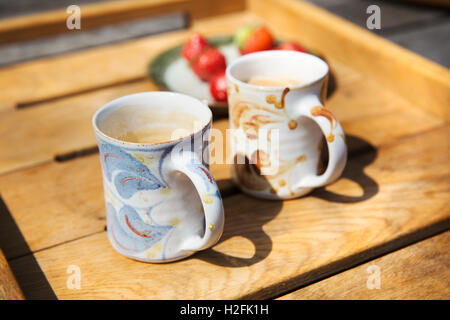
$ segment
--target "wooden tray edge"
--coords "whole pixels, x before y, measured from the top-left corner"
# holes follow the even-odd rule
[[[262,17],[267,23],[282,26],[281,28],[293,38],[297,37],[308,46],[313,47],[322,52],[333,52],[335,57],[339,60],[363,73],[375,78],[412,103],[433,114],[450,122],[450,71],[446,68],[397,45],[355,25],[325,10],[307,2],[288,0],[269,0],[265,1],[247,0],[249,10]],[[299,33],[298,30],[306,30]]]

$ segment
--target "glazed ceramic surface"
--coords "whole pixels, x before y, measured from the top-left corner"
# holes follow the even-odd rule
[[[150,262],[167,262],[187,257],[195,252],[209,247],[216,243],[222,234],[224,220],[221,196],[213,177],[205,164],[209,160],[200,158],[208,155],[209,131],[212,115],[208,107],[194,98],[177,93],[161,92],[148,92],[135,94],[117,99],[100,108],[92,119],[99,148],[103,173],[104,191],[106,204],[108,237],[112,245],[119,253],[134,259]],[[199,116],[200,128],[184,138],[155,144],[146,144],[126,142],[107,136],[102,129],[105,118],[116,111],[130,105],[142,105],[149,108],[156,108],[170,112],[179,110]],[[135,123],[117,123],[118,128],[124,125],[135,125]],[[125,121],[135,121],[133,115]]]
[[[228,94],[230,126],[236,133],[231,142],[235,163],[232,168],[234,180],[243,191],[258,197],[272,199],[287,199],[299,197],[318,187],[331,183],[340,176],[346,164],[347,152],[344,133],[340,124],[331,112],[322,106],[323,100],[326,95],[328,65],[318,57],[299,52],[278,50],[260,52],[246,55],[235,60],[227,69]],[[255,76],[287,78],[301,80],[299,85],[287,87],[274,87],[251,85],[245,82]],[[322,135],[325,135],[329,153],[329,161],[326,170],[321,174]],[[237,162],[240,158],[245,160]]]

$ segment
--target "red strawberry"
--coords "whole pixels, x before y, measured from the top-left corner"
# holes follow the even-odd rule
[[[208,81],[216,74],[226,69],[226,61],[224,56],[218,49],[214,48],[209,48],[205,49],[194,63],[193,61],[192,67],[193,71],[197,74],[198,77],[204,81]]]
[[[201,35],[197,33],[198,34],[193,34],[189,39],[183,46],[181,51],[181,55],[189,62],[191,62],[197,58],[209,45],[208,41]]]
[[[241,53],[244,54],[271,49],[274,44],[274,40],[268,29],[265,27],[261,27],[254,30],[245,41],[243,45],[240,49]]]
[[[277,50],[290,50],[302,52],[307,52],[307,50],[298,44],[297,44],[293,42],[285,42],[274,48]]]
[[[213,76],[209,83],[209,86],[210,92],[213,97],[216,101],[225,102],[227,101],[227,84],[226,79],[225,70],[222,71]]]

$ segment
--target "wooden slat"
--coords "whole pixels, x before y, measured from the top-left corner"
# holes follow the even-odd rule
[[[0,248],[0,300],[23,300],[24,298],[23,294],[18,284],[3,253]]]
[[[62,155],[92,147],[96,144],[90,119],[98,108],[107,102],[124,95],[158,89],[149,81],[141,81],[133,83],[66,98],[19,110],[11,110],[4,113],[0,120],[0,134],[4,135],[0,141],[0,146],[4,151],[0,156],[0,173],[53,160],[58,155]]]
[[[181,11],[186,12],[194,19],[201,18],[243,10],[245,7],[245,1],[241,0],[229,0],[225,2],[218,0],[128,0],[124,1],[114,1],[80,5],[81,11],[81,30],[87,30],[110,24],[118,23],[156,15]],[[66,26],[66,20],[69,15],[65,9],[51,11],[7,19],[0,21],[0,44],[15,42],[23,40],[35,39],[39,37],[63,33],[70,33]]]
[[[446,232],[407,247],[361,265],[281,297],[280,300],[314,299],[366,299],[370,300],[379,299],[387,300],[400,299],[404,300],[415,299],[423,300],[428,299],[450,299],[450,245],[450,232]],[[370,275],[374,274],[370,266],[379,267],[380,285],[379,289],[373,288],[368,290],[367,283]]]
[[[363,191],[354,181],[367,181],[367,177],[375,178],[375,183],[363,183],[364,191],[374,195],[364,200],[357,200],[352,203],[335,198],[323,197],[317,192],[308,197],[284,202],[259,200],[241,194],[225,198],[226,223],[223,237],[218,245],[191,258],[176,263],[160,265],[138,263],[121,256],[112,249],[103,232],[37,252],[35,256],[56,294],[60,299],[137,298],[181,298],[188,299],[211,298],[270,298],[312,281],[423,238],[449,227],[450,209],[448,196],[450,176],[448,161],[450,154],[450,127],[446,126],[418,135],[403,139],[379,149],[377,155],[369,153],[350,159],[344,178],[326,189],[347,196],[358,195]],[[71,290],[66,287],[68,265],[76,265],[81,268],[82,282],[80,290]],[[73,192],[67,190],[66,201],[70,202],[75,197]],[[22,284],[32,290],[33,283]],[[22,257],[14,262],[20,265]]]
[[[433,113],[450,121],[450,71],[441,66],[415,54],[352,24],[351,23],[309,3],[301,1],[283,0],[269,0],[265,1],[249,0],[249,10],[264,18],[265,23],[271,26],[276,26],[278,31],[286,37],[301,41],[321,52],[332,53],[334,58],[382,83],[385,87],[401,95],[410,102],[428,112]]]

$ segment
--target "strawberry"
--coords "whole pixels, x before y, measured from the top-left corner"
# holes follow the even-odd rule
[[[238,29],[235,34],[233,40],[235,44],[239,49],[239,50],[243,50],[246,41],[257,28],[258,27],[254,26],[248,25],[250,26],[245,26]]]
[[[201,35],[197,33],[192,35],[189,39],[183,46],[181,51],[181,55],[189,62],[192,62],[200,56],[200,55],[209,45],[208,41]]]
[[[241,54],[245,54],[264,50],[268,50],[272,48],[274,44],[274,40],[271,34],[267,28],[263,26],[261,27],[256,27],[248,26],[240,29],[238,31],[235,35],[234,39],[241,53]]]
[[[224,56],[218,49],[210,47],[203,51],[200,55],[197,60],[193,62],[192,67],[193,71],[197,74],[198,77],[204,81],[208,81],[216,74],[226,69],[226,61]]]
[[[222,71],[213,76],[209,83],[209,86],[210,92],[213,97],[216,101],[225,102],[227,101],[227,84],[226,79],[225,70]]]
[[[274,48],[277,50],[290,50],[302,52],[307,52],[307,50],[298,44],[293,42],[285,42]]]

